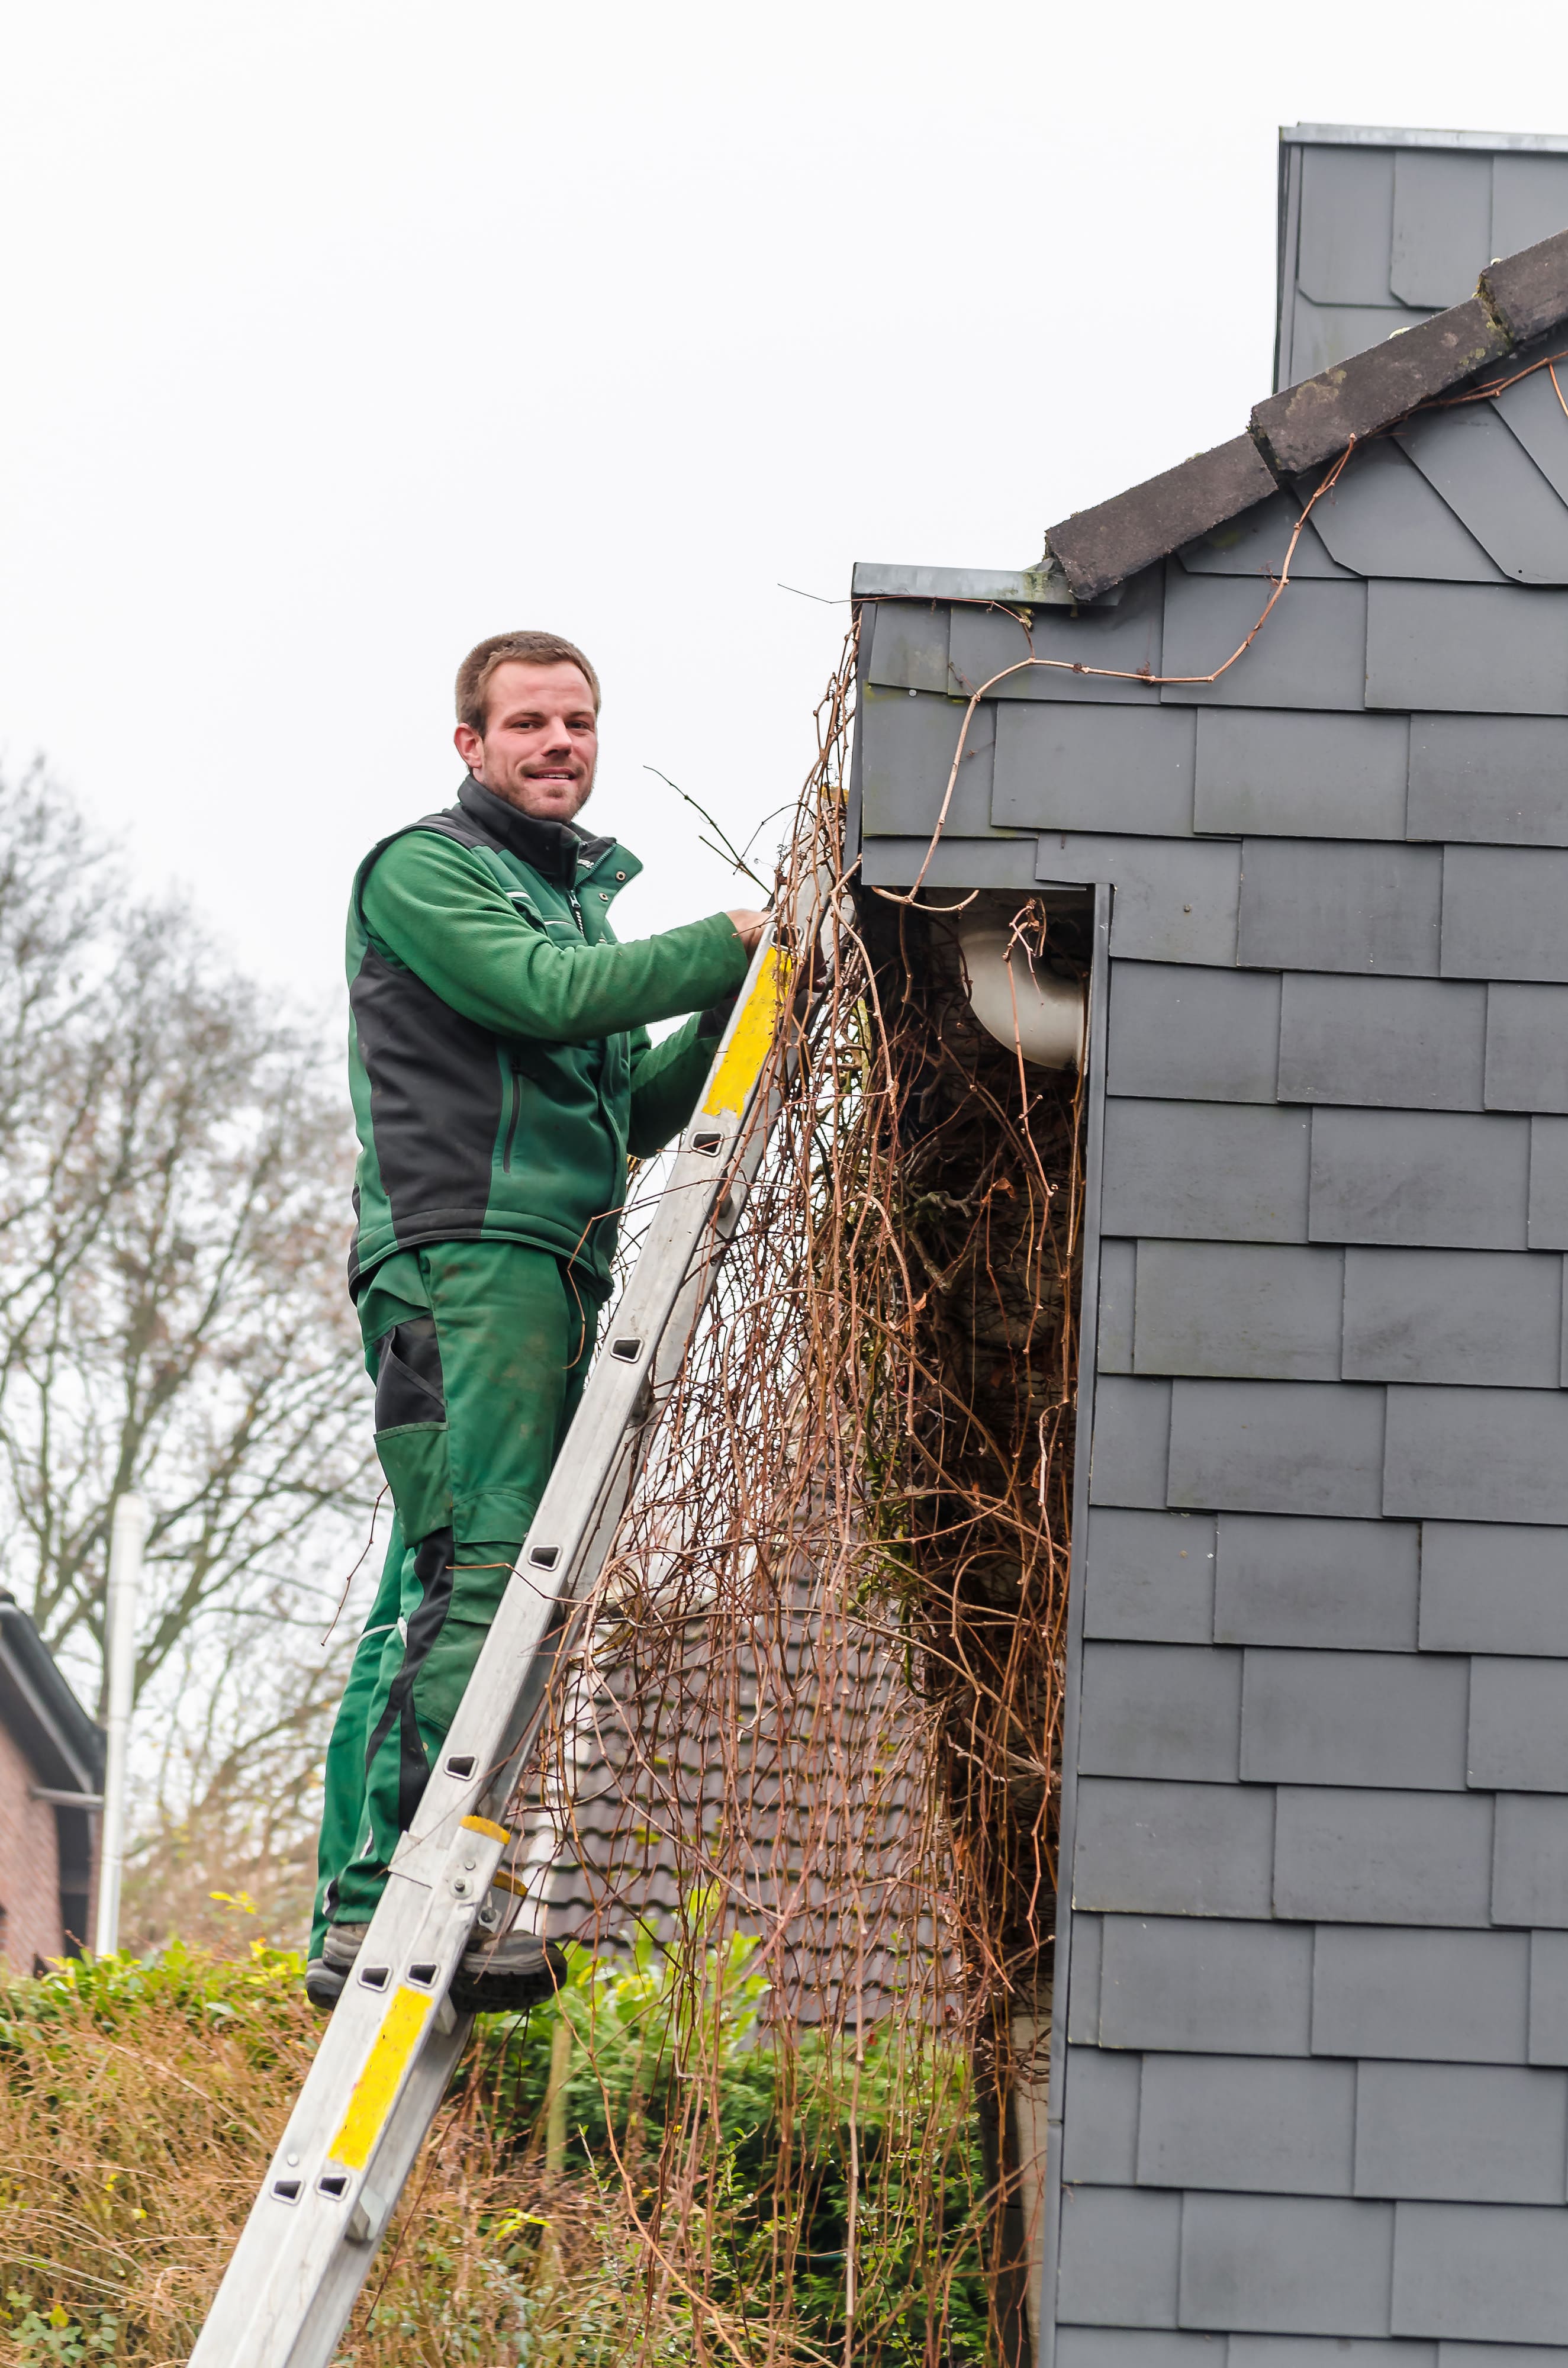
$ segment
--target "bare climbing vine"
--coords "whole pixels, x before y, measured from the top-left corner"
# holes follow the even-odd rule
[[[801,2305],[824,2273],[836,2283],[834,2345],[846,2362],[1026,2356],[1022,2268],[1031,2183],[1006,2106],[1049,2023],[1082,1193],[1077,1077],[1034,1068],[980,1030],[970,1010],[957,943],[940,915],[857,894],[841,871],[855,652],[851,642],[818,712],[818,753],[780,868],[778,909],[795,912],[820,879],[828,916],[818,945],[796,950],[824,987],[809,1019],[799,998],[774,1047],[787,1101],[695,1349],[669,1398],[600,1596],[593,1634],[561,1691],[525,1861],[554,1861],[555,1921],[599,1952],[657,1947],[657,1988],[670,2032],[663,2102],[617,2139],[621,2199],[643,2263],[639,2357],[665,2357],[678,2320],[684,2357],[773,2362],[821,2356]],[[776,2147],[750,2211],[757,2246],[743,2282],[713,2250],[736,2160],[728,2018],[737,1982],[761,2011],[750,2049],[772,2066]],[[1089,944],[1082,913],[1014,895],[999,912],[1033,961],[1085,976]],[[842,2192],[834,2262],[822,2260],[823,2193]],[[990,2297],[991,2334],[974,2334],[975,2292]]]

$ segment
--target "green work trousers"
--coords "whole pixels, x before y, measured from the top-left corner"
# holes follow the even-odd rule
[[[329,1920],[367,1922],[380,1898],[398,1838],[411,1821],[471,1675],[585,1383],[600,1308],[566,1259],[512,1242],[447,1243],[395,1254],[379,1267],[358,1303],[368,1363],[376,1383],[376,1445],[396,1513],[377,1597],[361,1635],[328,1750],[312,1956]]]

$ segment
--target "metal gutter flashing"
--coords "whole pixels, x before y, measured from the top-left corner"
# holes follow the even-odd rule
[[[860,562],[853,567],[851,598],[902,598],[946,601],[991,601],[1030,606],[1075,604],[1080,600],[1059,569],[1043,567],[1010,571]]]
[[[1351,125],[1298,124],[1279,127],[1280,142],[1305,145],[1362,146],[1459,150],[1493,154],[1516,152],[1568,154],[1568,135],[1495,132],[1442,129],[1428,130]]]

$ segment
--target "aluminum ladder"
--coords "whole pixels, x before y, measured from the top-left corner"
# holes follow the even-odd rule
[[[446,1995],[513,1835],[503,1819],[542,1721],[551,1667],[572,1645],[586,1600],[609,1554],[657,1405],[680,1366],[778,1112],[784,1081],[763,1082],[789,967],[770,928],[761,939],[626,1288],[615,1309],[573,1424],[415,1820],[398,1846],[384,1895],[272,2159],[191,2358],[191,2368],[326,2368],[472,2027]]]

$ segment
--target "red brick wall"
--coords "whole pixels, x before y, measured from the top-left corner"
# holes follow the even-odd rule
[[[58,1847],[54,1808],[30,1796],[35,1774],[8,1731],[0,1724],[0,1908],[5,1909],[5,1924],[0,1932],[0,1950],[14,1973],[29,1974],[35,1956],[48,1959],[62,1954],[62,1940],[58,1878]]]

